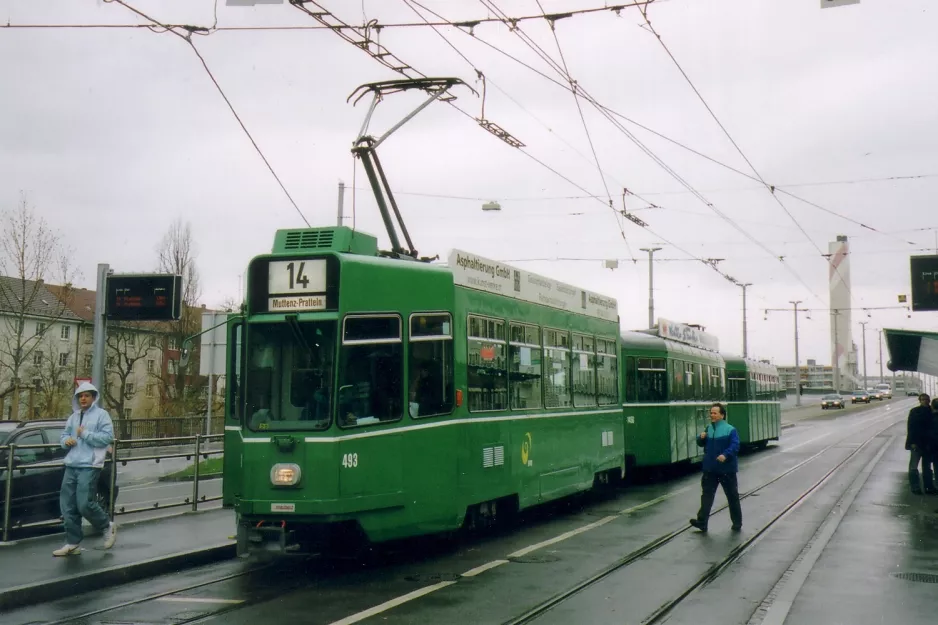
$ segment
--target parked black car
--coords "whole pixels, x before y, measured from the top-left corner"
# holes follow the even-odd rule
[[[61,465],[28,469],[32,465],[63,461],[68,450],[57,446],[56,448],[36,449],[15,449],[10,518],[11,526],[42,521],[61,519],[59,497],[65,468]],[[23,445],[58,444],[67,420],[38,420],[34,421],[0,421],[0,447],[10,445]],[[97,494],[99,503],[108,511],[112,457],[109,453],[100,475]],[[0,452],[0,525],[2,525],[2,513],[5,500],[8,459],[8,450],[3,448]],[[119,491],[115,490],[115,501]]]

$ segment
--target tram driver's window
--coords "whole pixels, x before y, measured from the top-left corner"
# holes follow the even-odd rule
[[[337,403],[338,407],[338,422],[341,427],[352,427],[399,420],[403,412],[403,352],[401,336],[401,318],[395,315],[370,315],[361,317],[349,316],[344,321]]]

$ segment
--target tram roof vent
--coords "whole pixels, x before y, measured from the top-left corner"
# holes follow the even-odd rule
[[[371,235],[353,230],[345,226],[339,227],[304,229],[290,229],[278,230],[275,235],[275,239],[272,252],[277,253],[303,251],[331,251],[374,256],[378,253],[377,239]]]

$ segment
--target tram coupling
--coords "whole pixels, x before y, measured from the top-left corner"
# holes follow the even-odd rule
[[[255,524],[238,524],[236,540],[237,538],[236,553],[238,557],[247,557],[253,552],[262,551],[293,555],[302,552],[302,546],[295,531],[286,528],[286,521],[273,522],[261,521]]]

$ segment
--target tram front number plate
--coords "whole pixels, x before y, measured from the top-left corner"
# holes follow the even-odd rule
[[[295,512],[295,503],[271,503],[271,512]]]

